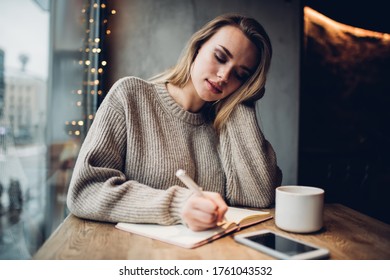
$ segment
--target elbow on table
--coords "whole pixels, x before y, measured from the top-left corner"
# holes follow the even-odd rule
[[[73,192],[69,191],[67,197],[67,206],[70,212],[71,213],[76,216],[82,218],[90,218],[88,214],[89,210],[88,212],[86,209],[87,202],[86,202],[79,197],[78,195]]]

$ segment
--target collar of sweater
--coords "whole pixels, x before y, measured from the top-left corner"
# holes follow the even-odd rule
[[[170,114],[181,120],[190,124],[197,125],[201,125],[205,123],[205,119],[204,114],[202,110],[197,113],[193,113],[185,110],[178,104],[176,102],[169,93],[167,89],[165,84],[155,84],[156,89],[158,94],[158,98],[166,111]]]

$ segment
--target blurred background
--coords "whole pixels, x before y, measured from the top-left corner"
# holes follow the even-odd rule
[[[280,166],[284,174],[283,185],[296,184],[316,186],[326,189],[326,202],[341,203],[390,224],[390,206],[387,200],[390,194],[390,133],[388,128],[390,95],[390,24],[383,1],[268,0],[201,0],[197,1],[177,0],[66,0],[0,0],[1,13],[0,20],[0,259],[30,259],[37,250],[69,213],[66,207],[66,195],[78,150],[93,120],[97,108],[114,82],[123,76],[136,76],[146,79],[173,65],[190,36],[205,23],[218,15],[229,12],[241,13],[258,19],[266,29],[272,41],[274,54],[265,97],[256,105],[260,124],[265,135],[275,148]]]

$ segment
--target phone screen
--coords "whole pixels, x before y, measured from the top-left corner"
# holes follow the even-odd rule
[[[316,248],[306,245],[271,233],[262,234],[246,237],[246,238],[252,241],[263,245],[274,250],[281,252],[287,255],[291,256],[312,251],[317,250]]]

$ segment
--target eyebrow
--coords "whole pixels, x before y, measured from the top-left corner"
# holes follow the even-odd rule
[[[217,45],[219,46],[224,50],[228,57],[233,58],[233,56],[229,50],[225,47],[221,45]],[[251,69],[244,65],[240,65],[240,67],[247,71],[247,72],[252,73],[253,71]]]

